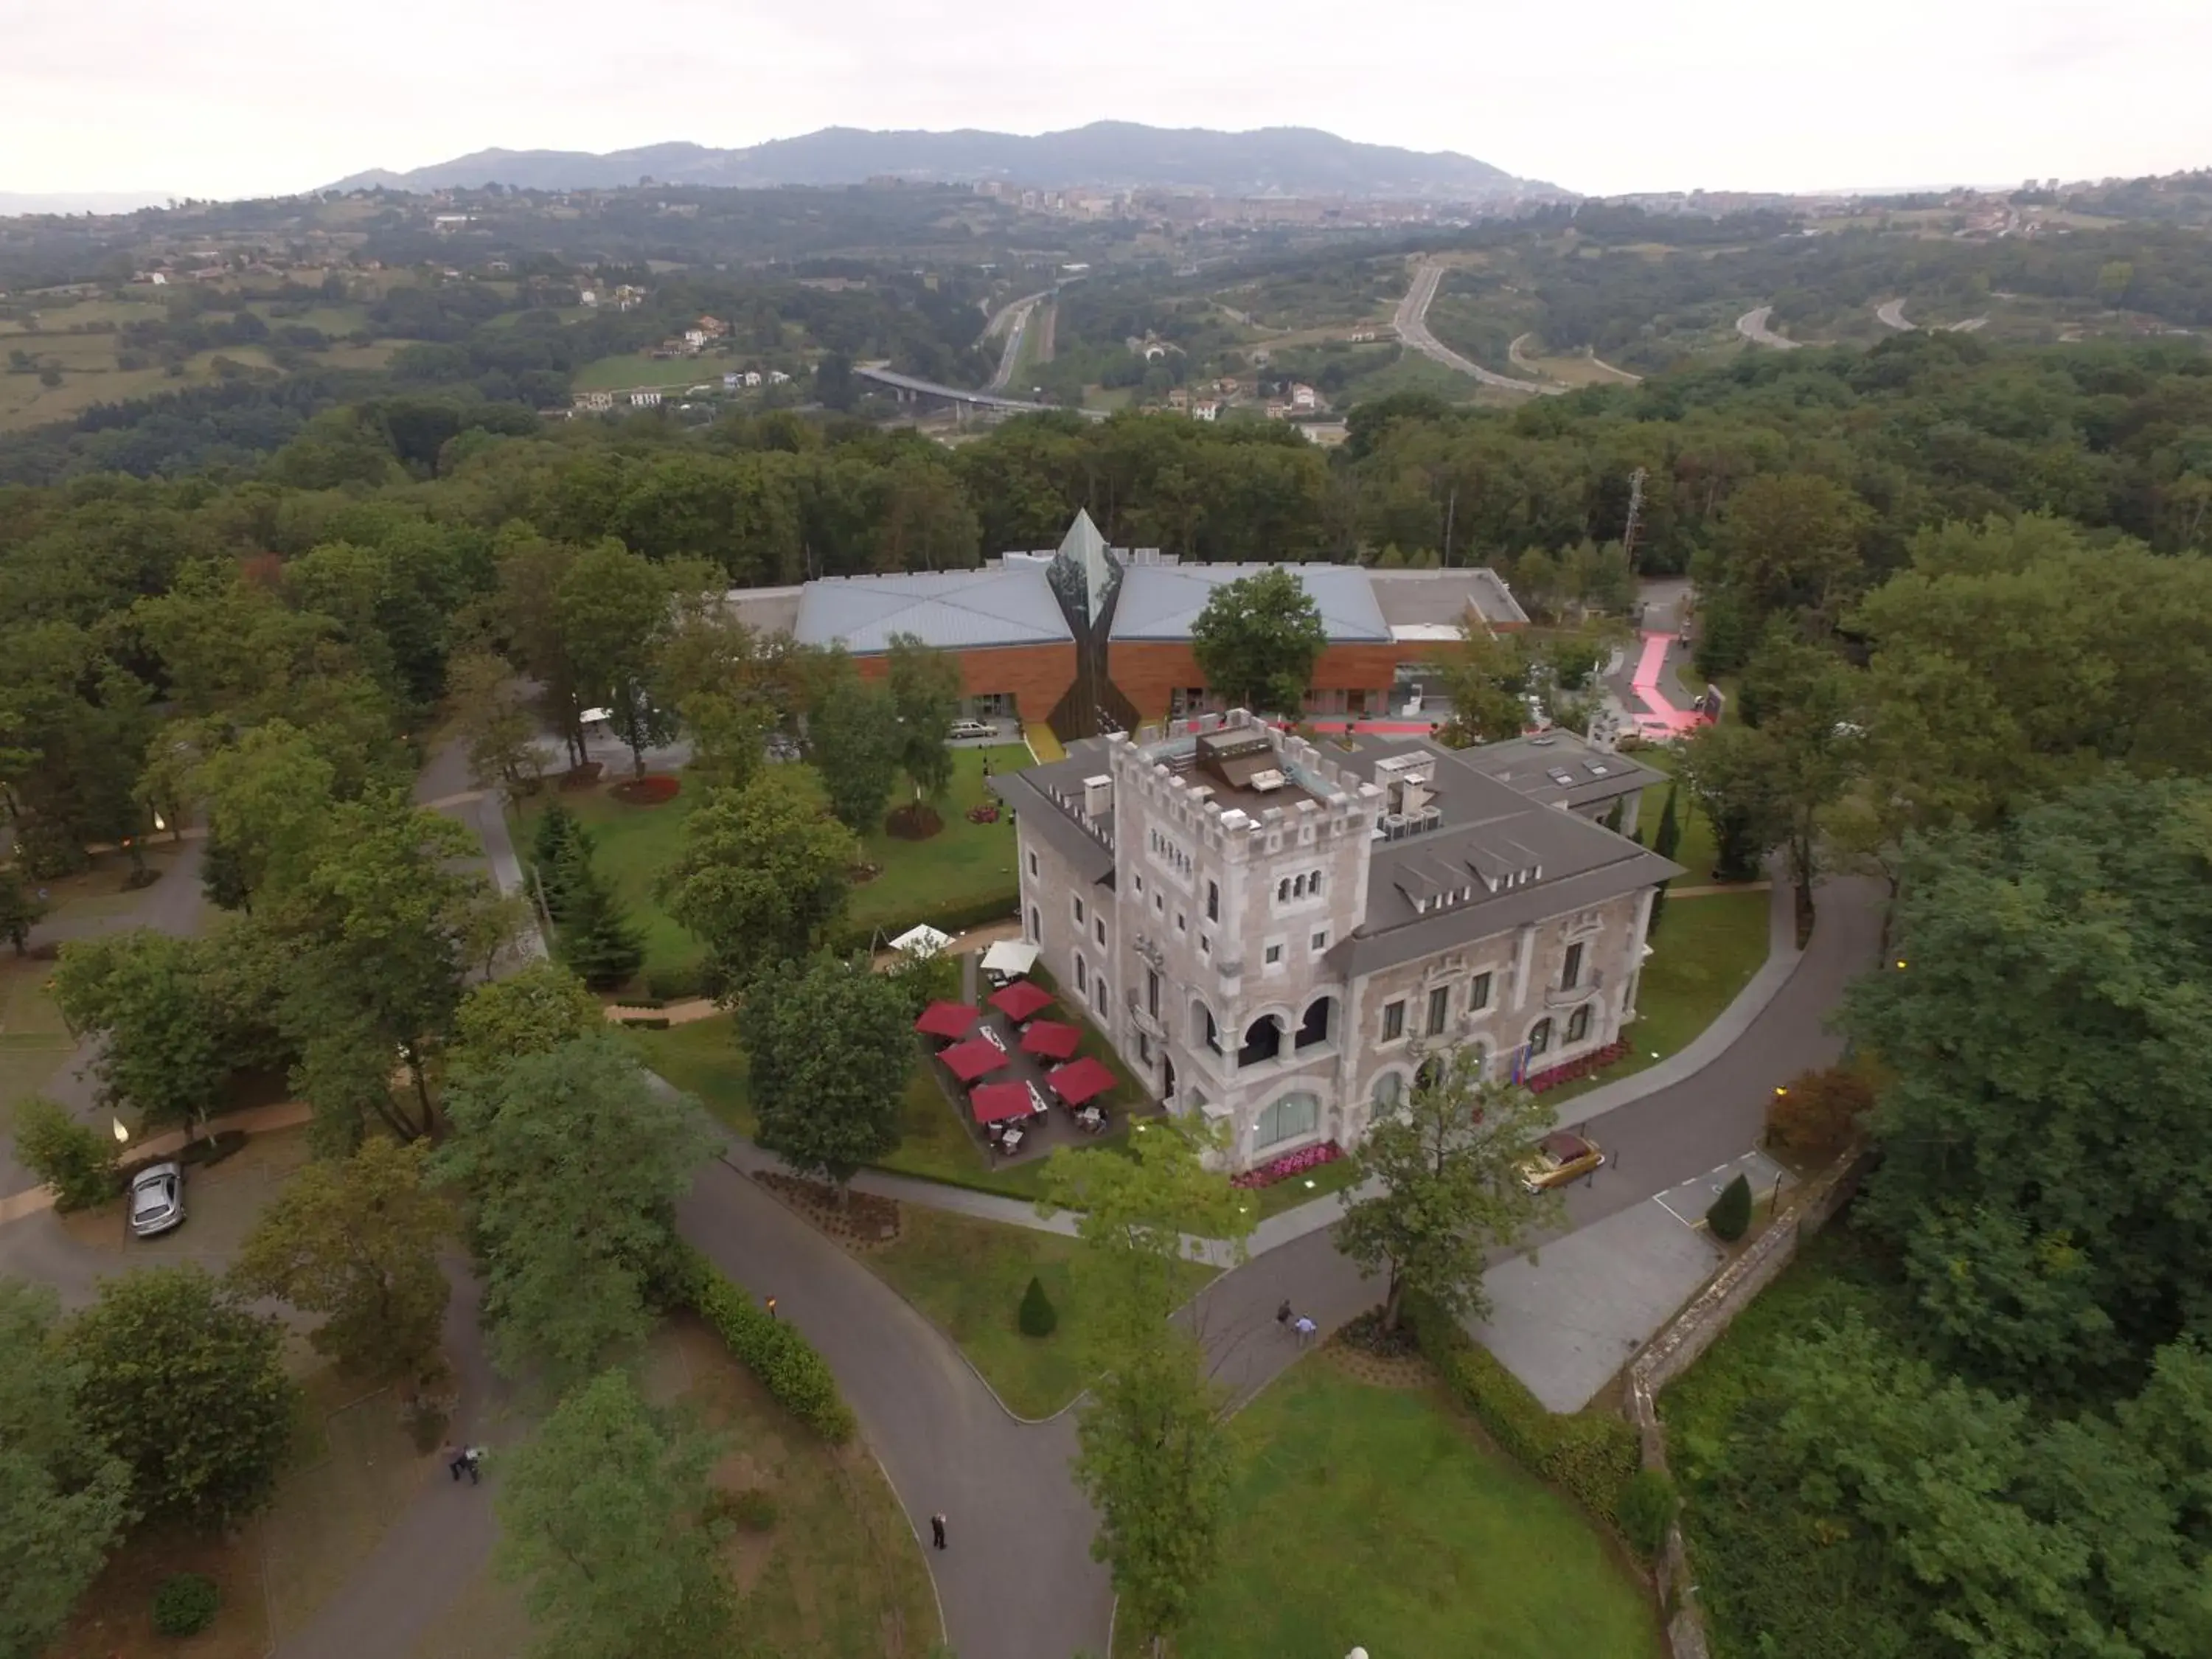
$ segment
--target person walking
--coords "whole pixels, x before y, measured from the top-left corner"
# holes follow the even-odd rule
[[[776,1320],[778,1316],[776,1297],[769,1296],[765,1298],[765,1310],[772,1321]]]
[[[945,1550],[947,1547],[946,1518],[942,1513],[934,1513],[930,1518],[933,1547],[940,1551]]]
[[[444,1453],[451,1480],[457,1483],[469,1466],[467,1453],[456,1443],[449,1441],[445,1445]]]
[[[484,1449],[480,1446],[471,1446],[463,1452],[462,1457],[472,1486],[480,1484],[482,1462],[484,1455]]]
[[[1298,1316],[1294,1323],[1294,1328],[1300,1347],[1308,1346],[1318,1330],[1316,1324],[1310,1316]]]
[[[1291,1303],[1288,1298],[1284,1298],[1275,1314],[1275,1320],[1279,1328],[1288,1328],[1293,1318],[1293,1311]]]

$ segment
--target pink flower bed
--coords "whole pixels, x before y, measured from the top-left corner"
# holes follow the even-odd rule
[[[1267,1187],[1333,1162],[1344,1156],[1340,1149],[1334,1142],[1322,1142],[1280,1157],[1250,1170],[1231,1176],[1231,1185],[1243,1189]]]
[[[1540,1094],[1550,1089],[1581,1079],[1626,1056],[1629,1051],[1629,1042],[1620,1040],[1559,1066],[1531,1074],[1524,1079],[1524,1086],[1533,1093]]]
[[[970,822],[981,824],[995,823],[999,820],[1000,809],[995,804],[983,803],[967,810],[966,817]]]

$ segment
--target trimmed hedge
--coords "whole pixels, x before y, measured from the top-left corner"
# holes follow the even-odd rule
[[[665,966],[648,969],[643,981],[649,997],[660,1005],[718,994],[707,963],[701,961],[676,966]]]
[[[198,1573],[184,1572],[171,1575],[161,1582],[153,1600],[152,1617],[156,1629],[165,1635],[181,1638],[198,1634],[213,1622],[221,1605],[218,1588],[211,1579]]]
[[[731,1351],[782,1405],[834,1445],[851,1440],[857,1425],[824,1359],[797,1330],[768,1314],[695,1249],[684,1245],[681,1267],[684,1299],[716,1330]]]
[[[665,1030],[670,1028],[672,1021],[665,1015],[623,1018],[618,1023],[626,1028],[650,1030]]]
[[[1624,1419],[1598,1411],[1562,1415],[1551,1413],[1487,1351],[1470,1340],[1456,1323],[1414,1296],[1407,1297],[1404,1313],[1422,1350],[1455,1395],[1509,1455],[1575,1498],[1594,1515],[1613,1524],[1620,1522],[1622,1495],[1640,1468],[1640,1450],[1635,1431]]]

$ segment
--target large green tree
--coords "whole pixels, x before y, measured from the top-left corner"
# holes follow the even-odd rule
[[[1191,629],[1192,647],[1210,690],[1236,705],[1295,719],[1301,714],[1314,667],[1328,642],[1328,634],[1317,605],[1293,570],[1277,567],[1216,586]]]
[[[0,1277],[0,1543],[9,1566],[0,1576],[0,1659],[35,1659],[46,1651],[98,1572],[130,1517],[131,1470],[87,1431],[77,1399],[84,1371],[56,1341],[59,1304],[51,1288]]]
[[[324,1320],[308,1338],[317,1351],[363,1376],[421,1370],[437,1351],[449,1289],[438,1255],[452,1228],[452,1210],[427,1183],[428,1148],[372,1137],[343,1159],[318,1159],[295,1174],[257,1219],[231,1268],[232,1279],[249,1295],[278,1298]]]
[[[467,1073],[489,1077],[508,1062],[526,1054],[547,1052],[605,1029],[605,1022],[600,1006],[574,974],[559,963],[541,960],[523,966],[512,974],[473,986],[458,1006],[447,1058],[449,1074],[457,1077]]]
[[[1898,1248],[1929,1333],[1988,1376],[2060,1397],[2127,1372],[2181,1330],[2205,1328],[2212,1307],[2201,1267],[2212,1249],[2212,1222],[2200,1200],[2212,1176],[2212,1089],[2201,1060],[2212,1031],[2212,787],[2193,781],[2094,785],[2027,811],[1998,833],[1958,832],[1920,845],[1906,857],[1889,965],[1850,988],[1844,1029],[1887,1068],[1873,1127],[1884,1155],[1861,1210]]]
[[[750,1059],[750,1080],[759,1122],[756,1139],[802,1174],[821,1176],[842,1189],[860,1167],[895,1150],[899,1141],[904,1082],[917,1057],[908,1000],[886,975],[826,956],[760,975],[750,983],[738,1015],[738,1033]]]
[[[1062,1149],[1048,1164],[1043,1208],[1077,1210],[1077,1275],[1092,1318],[1088,1357],[1101,1372],[1079,1414],[1075,1478],[1101,1513],[1093,1556],[1107,1563],[1130,1626],[1150,1639],[1171,1636],[1217,1567],[1233,1462],[1224,1418],[1227,1396],[1209,1378],[1203,1346],[1191,1329],[1169,1318],[1193,1288],[1189,1238],[1222,1238],[1240,1256],[1254,1221],[1241,1194],[1203,1160],[1217,1142],[1176,1122],[1156,1121],[1132,1139],[1132,1158],[1103,1158]]]
[[[808,714],[809,748],[833,815],[857,836],[878,830],[901,763],[902,744],[896,706],[887,685],[863,681],[849,671],[835,677]]]
[[[135,1504],[149,1515],[211,1523],[234,1522],[267,1504],[290,1442],[295,1389],[282,1364],[282,1331],[276,1321],[252,1312],[232,1291],[197,1265],[173,1265],[141,1269],[101,1280],[97,1300],[64,1323],[58,1338],[64,1359],[78,1368],[77,1418],[86,1437],[128,1467]]]
[[[103,1039],[96,1066],[104,1098],[112,1107],[132,1109],[149,1127],[173,1127],[201,1121],[216,1106],[231,1066],[226,1020],[212,994],[210,953],[206,944],[143,928],[70,943],[52,979],[57,1000],[73,1030]]]
[[[720,1527],[712,1518],[710,1477],[721,1449],[714,1439],[647,1404],[625,1371],[609,1370],[564,1396],[534,1437],[514,1451],[497,1500],[501,1530],[495,1561],[501,1577],[520,1582],[538,1638],[533,1651],[549,1659],[707,1659],[732,1650],[737,1638],[737,1600],[716,1559]]]
[[[486,1307],[496,1360],[511,1375],[538,1374],[556,1386],[636,1352],[649,1331],[649,1288],[669,1272],[675,1257],[674,1206],[714,1144],[695,1104],[658,1089],[617,1038],[603,1030],[547,1051],[524,1054],[489,1075],[473,1073],[450,1089],[447,1103],[453,1131],[437,1163],[465,1194],[470,1237],[486,1279]]]
[[[741,791],[716,792],[684,822],[682,851],[661,878],[661,896],[669,913],[706,946],[716,975],[727,986],[743,985],[765,965],[807,957],[842,914],[859,848],[844,827],[824,817],[801,778],[781,768],[768,769]]]
[[[574,668],[580,692],[604,703],[632,755],[637,776],[645,775],[644,751],[672,735],[672,724],[649,693],[659,649],[674,624],[673,596],[666,571],[612,541],[602,541],[580,553],[560,578],[555,601],[563,652]]]
[[[1353,1171],[1344,1194],[1345,1214],[1336,1233],[1339,1248],[1366,1273],[1387,1273],[1382,1328],[1396,1329],[1405,1293],[1415,1291],[1455,1319],[1486,1318],[1489,1305],[1481,1279],[1492,1249],[1516,1245],[1561,1217],[1557,1195],[1530,1194],[1519,1176],[1553,1123],[1553,1111],[1518,1085],[1485,1080],[1483,1050],[1468,1045],[1428,1055],[1413,1086],[1395,1108],[1377,1104],[1374,1119],[1352,1156]],[[1364,1198],[1356,1194],[1372,1182],[1378,1189]]]
[[[929,647],[915,635],[896,633],[891,636],[887,682],[897,723],[900,765],[912,784],[915,800],[940,799],[951,782],[954,762],[948,741],[950,727],[957,713],[963,678],[957,657]]]

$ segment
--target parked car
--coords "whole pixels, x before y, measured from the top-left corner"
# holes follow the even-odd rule
[[[1533,1194],[1566,1183],[1595,1172],[1604,1164],[1604,1155],[1596,1143],[1580,1134],[1559,1130],[1545,1137],[1539,1144],[1536,1156],[1521,1165],[1518,1172],[1522,1188]]]
[[[951,724],[948,736],[953,739],[972,739],[994,738],[999,735],[998,730],[993,724],[975,720],[957,720]]]
[[[139,1237],[152,1237],[177,1227],[185,1218],[183,1166],[173,1161],[164,1161],[144,1167],[131,1178],[129,1192],[129,1224],[133,1234]]]

